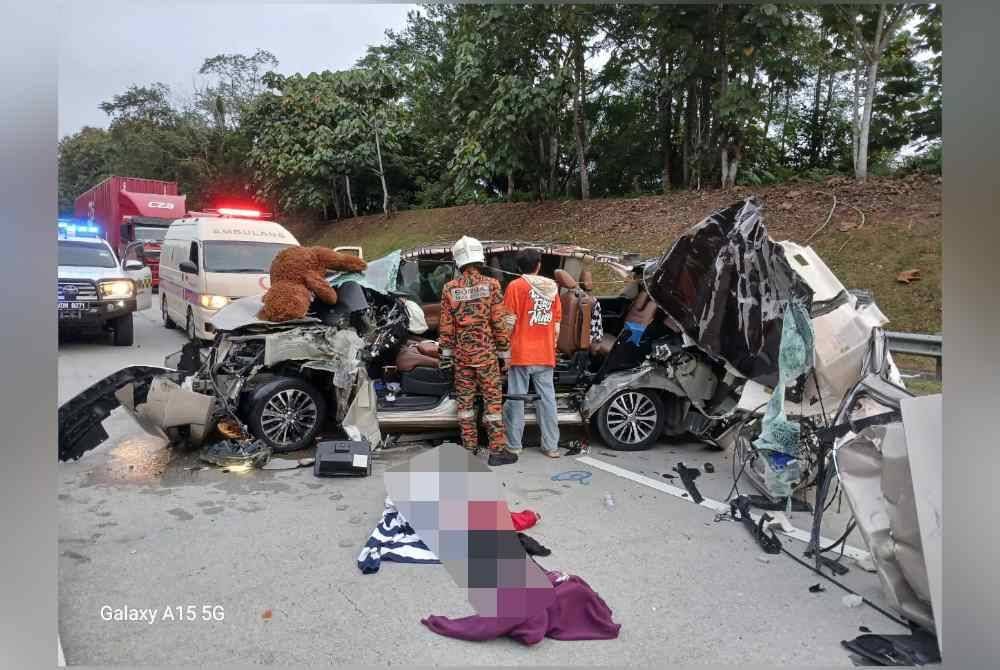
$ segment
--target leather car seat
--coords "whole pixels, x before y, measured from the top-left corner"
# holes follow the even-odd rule
[[[625,317],[625,322],[634,322],[646,327],[651,324],[656,315],[658,307],[642,287],[638,284],[638,290],[627,311]],[[599,342],[592,344],[590,353],[600,356],[605,356],[610,352],[617,340],[617,336],[605,334]]]
[[[423,367],[438,368],[439,362],[438,358],[421,351],[421,346],[424,342],[413,344],[409,343],[400,348],[396,356],[395,365],[399,373],[404,373],[409,372],[418,367]],[[436,349],[436,343],[432,343]]]
[[[554,278],[559,288],[562,317],[557,345],[559,352],[568,355],[572,355],[579,351],[586,351],[590,349],[590,322],[594,299],[581,290],[576,280],[566,271],[558,269],[554,271]]]

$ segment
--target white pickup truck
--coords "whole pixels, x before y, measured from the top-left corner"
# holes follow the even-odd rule
[[[99,237],[74,236],[60,236],[58,243],[58,323],[60,331],[112,331],[115,346],[131,346],[133,342],[133,312],[151,307],[152,297],[152,274],[150,268],[138,260],[128,260],[123,266],[108,243]]]

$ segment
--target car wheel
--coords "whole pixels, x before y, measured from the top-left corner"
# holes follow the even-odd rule
[[[663,402],[658,393],[652,390],[626,389],[612,396],[599,411],[597,417],[597,427],[600,435],[609,449],[620,451],[638,451],[650,448],[662,432],[665,418],[665,410]]]
[[[276,452],[294,451],[309,446],[324,424],[326,417],[326,403],[321,393],[313,386],[304,380],[291,377],[281,377],[256,389],[249,413],[248,424],[253,434],[266,443]]]
[[[132,346],[134,339],[133,316],[131,313],[113,320],[113,342],[115,346]]]
[[[196,330],[196,327],[193,312],[190,307],[188,308],[186,318],[185,329],[188,339],[195,342],[199,341]]]
[[[161,315],[164,327],[168,329],[176,329],[176,323],[170,318],[167,306],[166,297],[164,294],[161,298]]]

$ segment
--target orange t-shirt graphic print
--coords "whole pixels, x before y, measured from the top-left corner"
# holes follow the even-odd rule
[[[555,350],[556,326],[561,320],[561,306],[556,285],[551,279],[544,282],[549,290],[544,290],[532,285],[526,278],[520,277],[511,282],[506,291],[504,302],[506,308],[515,319],[511,342],[511,353],[510,364],[518,366],[555,366]]]

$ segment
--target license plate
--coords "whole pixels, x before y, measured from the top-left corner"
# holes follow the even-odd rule
[[[58,310],[78,310],[86,308],[86,304],[82,302],[58,302]]]
[[[59,319],[78,319],[82,318],[82,314],[81,310],[77,309],[60,309],[59,312]]]

